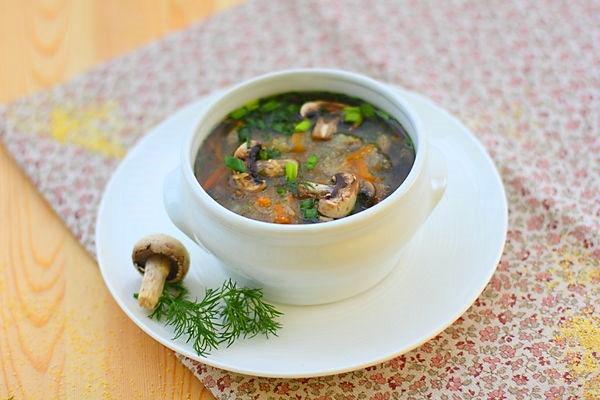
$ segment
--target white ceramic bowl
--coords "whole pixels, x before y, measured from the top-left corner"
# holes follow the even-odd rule
[[[385,277],[395,265],[404,246],[427,218],[444,193],[446,184],[446,166],[440,152],[430,146],[417,117],[398,93],[379,82],[364,76],[346,71],[323,69],[302,69],[271,73],[244,82],[222,93],[207,107],[199,118],[199,125],[190,131],[182,149],[180,166],[167,176],[164,187],[164,198],[166,210],[175,225],[202,247],[220,260],[228,273],[242,284],[262,288],[269,301],[300,305],[319,304],[340,300],[367,290]],[[399,188],[378,204],[360,213],[330,222],[304,225],[282,225],[258,221],[241,216],[225,208],[212,199],[199,184],[193,173],[193,164],[200,145],[215,126],[231,111],[252,100],[290,91],[328,91],[359,97],[385,111],[398,120],[410,135],[415,145],[416,159],[408,176]]]

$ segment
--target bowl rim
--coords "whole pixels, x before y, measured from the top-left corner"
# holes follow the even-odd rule
[[[293,68],[267,73],[245,80],[221,92],[203,110],[199,116],[193,130],[188,135],[181,148],[181,162],[178,168],[182,170],[185,183],[195,198],[203,202],[219,220],[234,228],[246,228],[250,230],[278,234],[284,233],[313,234],[320,232],[353,228],[370,221],[378,219],[413,187],[424,167],[427,156],[428,142],[422,129],[422,125],[418,116],[401,96],[384,83],[358,73],[339,69],[325,68]],[[358,213],[325,223],[309,224],[279,224],[257,220],[235,213],[222,205],[209,195],[198,181],[193,171],[192,152],[192,147],[200,129],[207,116],[220,106],[226,99],[232,97],[249,86],[269,84],[269,81],[286,77],[310,76],[316,75],[334,80],[343,81],[363,86],[374,91],[402,111],[412,126],[412,131],[417,139],[417,145],[415,149],[415,159],[410,171],[404,181],[387,197],[375,205]],[[398,114],[390,113],[397,119]],[[410,135],[410,129],[404,128]]]

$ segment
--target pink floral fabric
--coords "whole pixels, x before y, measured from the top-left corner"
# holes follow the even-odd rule
[[[600,399],[600,45],[599,1],[362,1],[344,0],[294,2],[257,0],[248,3],[98,67],[62,85],[9,104],[0,111],[0,136],[14,157],[72,231],[93,255],[94,218],[105,183],[121,158],[142,134],[182,105],[213,90],[263,72],[297,66],[332,66],[361,72],[425,94],[459,117],[482,141],[499,167],[509,199],[509,229],[507,245],[496,274],[480,298],[456,323],[428,343],[389,362],[347,374],[321,378],[294,380],[267,379],[233,374],[182,358],[185,363],[219,399],[468,399]]]

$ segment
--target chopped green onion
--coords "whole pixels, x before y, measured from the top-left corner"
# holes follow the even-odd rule
[[[294,131],[294,123],[290,122],[281,122],[277,121],[279,122],[274,122],[271,126],[273,130],[279,133],[290,135],[295,132]]]
[[[266,160],[275,158],[281,155],[281,153],[278,149],[270,148],[271,149],[266,148],[262,148],[259,152],[259,159],[262,160]]]
[[[316,155],[312,154],[307,159],[305,163],[305,167],[307,170],[311,170],[314,169],[318,161],[318,157]]]
[[[316,221],[318,216],[318,211],[316,207],[316,203],[314,199],[303,199],[299,203],[300,210],[304,219],[311,221]]]
[[[235,157],[226,155],[224,159],[225,165],[229,168],[235,171],[240,172],[246,172],[246,168],[245,163],[241,160]]]
[[[317,218],[318,214],[318,212],[316,208],[314,206],[313,208],[309,208],[303,211],[303,215],[305,219],[310,220],[314,220]]]
[[[276,100],[272,99],[268,101],[260,107],[262,111],[269,112],[274,110],[280,107],[281,103]]]
[[[361,111],[359,107],[345,107],[343,111],[344,113],[344,121],[347,122],[356,123],[354,124],[360,125],[361,124],[363,120],[363,116]]]
[[[251,111],[257,109],[259,106],[259,100],[252,100],[244,105],[247,111]]]
[[[285,130],[285,124],[281,122],[277,122],[273,124],[272,127],[276,132],[283,133]]]
[[[294,115],[299,114],[300,109],[300,105],[295,103],[292,103],[287,106],[287,112]]]
[[[297,196],[298,194],[298,187],[299,185],[297,181],[286,181],[284,185],[286,190],[293,195]]]
[[[269,148],[271,149],[267,149],[268,157],[270,159],[279,157],[281,155],[281,151],[277,149],[273,148]]]
[[[384,120],[389,120],[391,118],[389,114],[384,111],[380,110],[376,110],[375,113]]]
[[[242,117],[246,115],[248,111],[245,107],[242,107],[235,110],[230,113],[230,117],[237,120],[241,119]]]
[[[286,181],[291,182],[295,182],[297,178],[298,174],[298,164],[297,162],[287,161],[284,168],[285,172],[285,177]]]
[[[314,200],[310,198],[306,199],[304,199],[299,202],[300,207],[301,209],[312,208],[314,205]]]
[[[250,129],[249,127],[245,125],[238,129],[237,134],[239,143],[249,142],[250,138]]]
[[[276,189],[277,193],[281,196],[284,197],[287,191],[286,188],[282,186],[278,186]]]
[[[366,103],[362,103],[359,108],[363,116],[367,118],[371,118],[375,116],[375,111],[374,107],[370,104]]]
[[[295,132],[306,132],[312,125],[312,124],[311,120],[307,119],[303,119],[303,120],[295,125]]]

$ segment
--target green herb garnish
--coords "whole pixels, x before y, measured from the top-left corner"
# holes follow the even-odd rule
[[[259,106],[259,100],[257,99],[249,102],[244,105],[247,111],[251,111],[257,109]]]
[[[304,219],[310,221],[316,221],[318,218],[318,212],[315,199],[305,199],[301,200],[299,204],[301,213]]]
[[[244,125],[237,130],[238,140],[239,143],[241,143],[249,141],[251,137],[250,130],[250,128],[246,125]]]
[[[284,185],[282,187],[285,191],[290,193],[295,196],[299,195],[298,194],[298,190],[299,182],[295,180],[293,181],[286,181]]]
[[[248,110],[244,107],[241,107],[233,111],[229,114],[231,118],[238,120],[240,119],[247,114]]]
[[[296,124],[294,128],[295,132],[305,132],[309,129],[311,128],[312,124],[311,120],[307,119],[303,119],[302,121],[297,124]]]
[[[270,304],[264,303],[262,289],[238,288],[234,282],[228,280],[218,289],[207,289],[203,298],[194,300],[190,299],[188,291],[185,287],[178,283],[167,283],[159,300],[156,307],[149,317],[173,327],[175,334],[173,340],[182,337],[191,343],[198,355],[206,355],[211,350],[216,348],[223,343],[229,346],[239,337],[247,338],[263,334],[268,337],[269,333],[274,335],[281,326],[275,319],[283,314],[278,311]]]
[[[307,159],[304,165],[307,170],[311,170],[315,168],[318,161],[318,157],[316,155],[312,154]]]
[[[391,118],[389,114],[384,111],[378,109],[374,111],[379,117],[386,121],[390,119]]]
[[[219,290],[207,289],[201,301],[194,301],[189,298],[187,289],[179,283],[171,284],[167,283],[159,300],[156,307],[149,317],[158,321],[164,321],[167,326],[174,326],[174,340],[184,336],[188,342],[192,340],[192,345],[197,354],[204,355],[211,349],[217,348],[220,342],[218,333],[220,308],[219,299]]]
[[[271,126],[272,129],[277,132],[283,134],[287,135],[291,135],[294,131],[295,124],[292,122],[288,121],[285,121],[281,122],[274,122]]]
[[[231,169],[238,172],[246,172],[246,168],[245,163],[241,160],[235,157],[228,155],[224,157],[224,161],[226,166]]]
[[[281,104],[279,101],[272,99],[265,103],[260,107],[261,111],[269,112],[274,110],[278,108]]]
[[[286,108],[287,112],[293,116],[298,115],[300,110],[301,105],[294,103],[290,103],[292,104],[288,104]]]
[[[276,188],[276,192],[277,192],[279,196],[284,197],[287,192],[287,190],[285,186],[279,186],[277,187]]]
[[[295,182],[297,178],[298,174],[298,164],[299,163],[287,161],[284,167],[285,173],[285,178],[287,182]]]
[[[259,159],[262,160],[266,160],[276,158],[280,156],[282,152],[277,149],[272,148],[268,149],[266,148],[262,148],[259,152]]]
[[[362,103],[359,107],[361,112],[364,117],[369,118],[373,118],[375,115],[375,111],[374,107],[370,104],[366,103]]]
[[[345,107],[343,111],[344,119],[345,122],[350,122],[359,125],[361,124],[363,120],[363,116],[360,108],[358,107]]]
[[[276,335],[277,330],[282,326],[274,319],[283,314],[274,308],[271,304],[265,303],[262,299],[263,294],[261,289],[238,288],[233,281],[229,280],[223,284],[219,293],[223,303],[223,308],[219,311],[222,318],[219,340],[229,346],[239,337],[248,338],[263,334],[267,336],[270,334]]]

